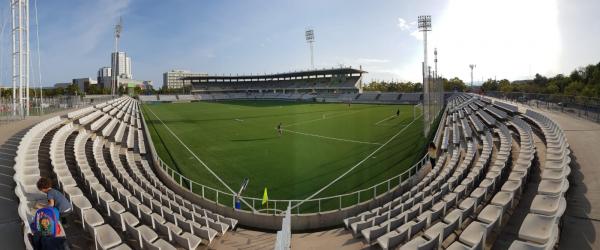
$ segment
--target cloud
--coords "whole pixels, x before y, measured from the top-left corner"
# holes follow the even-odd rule
[[[403,31],[407,33],[411,36],[418,40],[422,40],[422,36],[419,34],[419,30],[417,28],[416,21],[407,22],[405,19],[399,17],[398,20],[398,24],[397,24],[401,31]]]
[[[409,34],[415,38],[415,39],[419,40],[423,40],[423,35],[418,31],[420,30],[415,30],[413,31]]]
[[[402,31],[409,30],[411,28],[409,24],[402,18],[398,18],[398,26]]]

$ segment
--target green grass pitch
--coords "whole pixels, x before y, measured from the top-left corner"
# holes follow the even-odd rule
[[[355,169],[315,197],[326,197],[364,189],[401,173],[423,156],[424,143],[422,118],[413,121],[413,105],[336,104],[275,101],[225,101],[163,104],[144,104],[143,110],[155,147],[159,155],[167,164],[192,180],[223,191],[229,192],[167,129],[165,125],[169,128],[210,168],[229,186],[236,191],[244,178],[248,177],[250,181],[244,196],[262,198],[264,187],[268,187],[269,199],[305,199],[363,160]],[[282,122],[283,132],[281,137],[275,127]],[[337,201],[333,204],[321,204],[331,208],[339,206]],[[361,195],[363,199],[372,195],[372,191]],[[357,201],[343,200],[345,206]],[[223,204],[231,205],[232,201],[225,198]],[[385,144],[393,136],[403,130],[397,137]],[[371,153],[381,147],[380,151],[369,157]],[[400,116],[395,116],[399,108]],[[200,188],[194,187],[196,193]]]

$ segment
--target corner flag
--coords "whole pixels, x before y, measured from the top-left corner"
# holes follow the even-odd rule
[[[265,187],[263,196],[262,201],[262,205],[264,206],[268,201],[267,187]]]

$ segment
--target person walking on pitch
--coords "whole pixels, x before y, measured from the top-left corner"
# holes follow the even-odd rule
[[[277,126],[277,131],[278,129],[279,136],[281,136],[283,131],[282,130],[282,123],[280,122]]]

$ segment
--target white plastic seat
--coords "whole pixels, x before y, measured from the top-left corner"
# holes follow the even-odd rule
[[[159,239],[154,242],[149,244],[145,244],[145,247],[150,250],[174,250],[178,249],[168,242],[162,239]]]
[[[190,250],[194,250],[199,246],[202,241],[202,240],[194,235],[193,235],[188,232],[184,232],[184,233],[180,235],[178,234],[173,234],[174,241],[178,244],[186,249]]]
[[[400,250],[415,250],[413,249],[422,250],[437,250],[438,248],[438,237],[430,238],[432,239],[427,239],[421,236],[422,237],[417,237],[411,240],[401,247],[400,246]]]
[[[467,245],[472,247],[478,245],[481,241],[486,242],[487,237],[495,226],[495,223],[491,224],[486,224],[478,221],[474,221],[466,227],[460,235],[459,240],[463,243]],[[483,237],[481,236],[483,232]]]
[[[477,217],[478,220],[487,224],[493,224],[497,222],[498,226],[502,220],[503,208],[499,206],[493,205],[489,205],[485,206],[479,213]]]
[[[557,234],[557,229],[556,218],[552,216],[541,215],[539,214],[529,213],[524,220],[520,228],[519,233],[519,238],[525,240],[534,242],[540,244],[544,244],[554,240]]]
[[[483,233],[484,232],[480,233],[480,239],[478,240],[476,245],[471,246],[464,244],[458,240],[457,240],[449,246],[446,250],[481,250],[485,249],[483,247],[484,244],[483,239]]]
[[[566,207],[566,202],[565,198],[561,196],[545,195],[536,195],[533,200],[530,209],[531,212],[534,213],[551,216],[561,216],[564,211]]]
[[[549,246],[548,245],[536,244],[536,243],[518,240],[516,240],[512,242],[508,249],[511,250],[545,250],[550,248],[548,248]]]
[[[94,238],[96,249],[107,249],[112,248],[120,244],[121,244],[122,241],[117,232],[113,228],[106,224],[94,228],[95,232],[95,236]]]
[[[380,247],[385,250],[389,249],[393,249],[400,244],[406,241],[407,239],[408,234],[408,230],[406,228],[400,231],[397,230],[391,231],[378,238],[377,242]]]

